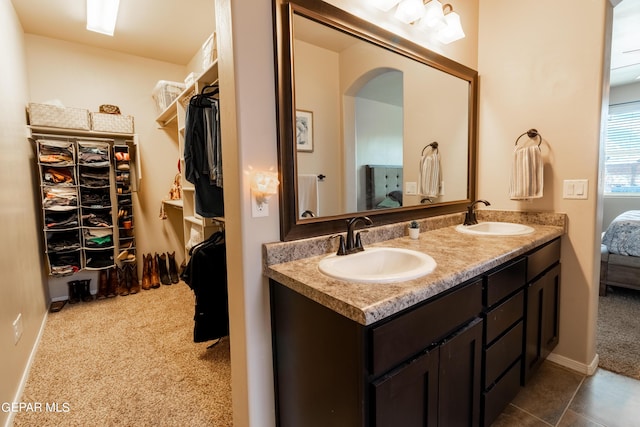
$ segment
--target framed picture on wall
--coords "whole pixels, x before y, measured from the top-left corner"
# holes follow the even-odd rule
[[[313,134],[313,112],[302,110],[296,110],[296,143],[297,151],[306,152],[313,152],[314,147]]]

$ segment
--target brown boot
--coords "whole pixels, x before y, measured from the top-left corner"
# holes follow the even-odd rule
[[[114,267],[109,270],[109,277],[107,295],[108,298],[115,297],[117,294],[118,285],[119,285],[118,271],[117,267]]]
[[[158,256],[157,253],[152,257],[150,253],[149,255],[151,258],[151,272],[150,276],[151,280],[151,286],[152,288],[156,288],[160,287],[160,280],[157,260]]]
[[[125,267],[126,268],[118,269],[119,277],[118,288],[117,293],[121,296],[125,296],[129,295],[129,291],[130,277],[129,269]]]
[[[127,266],[130,270],[130,286],[129,288],[130,294],[135,294],[139,292],[140,290],[140,284],[138,280],[137,262],[132,262],[134,263],[128,263]]]
[[[98,291],[97,289],[96,299],[105,299],[107,296],[109,283],[108,285],[108,275],[107,270],[99,270]]]
[[[150,259],[151,255],[149,253],[149,257],[148,259],[146,254],[143,254],[143,266],[142,285],[142,289],[145,290],[149,290],[151,287],[151,280],[150,276],[151,274],[151,270]]]

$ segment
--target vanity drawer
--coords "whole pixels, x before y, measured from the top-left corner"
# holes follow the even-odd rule
[[[523,258],[499,270],[489,274],[486,277],[484,300],[485,306],[490,307],[509,295],[524,287],[526,283],[526,259]]]
[[[518,362],[508,370],[508,372],[488,391],[484,395],[483,405],[484,407],[483,416],[484,426],[490,426],[493,421],[500,415],[504,409],[514,398],[520,389],[520,376],[521,362]]]
[[[370,331],[370,346],[371,350],[370,371],[372,375],[379,375],[449,335],[475,317],[479,315],[482,309],[482,280],[475,281],[457,288],[451,292],[380,325],[372,327]]]
[[[531,282],[534,278],[538,276],[554,264],[560,261],[561,247],[561,240],[558,238],[527,256],[527,282]]]
[[[500,375],[515,361],[522,356],[523,344],[523,323],[521,320],[508,332],[485,350],[485,380],[484,387],[486,388],[493,384]]]
[[[518,293],[493,309],[486,313],[486,338],[485,343],[488,345],[496,338],[517,321],[523,318],[524,312],[524,289]]]

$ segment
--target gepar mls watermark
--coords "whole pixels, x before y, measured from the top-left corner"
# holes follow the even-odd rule
[[[67,402],[3,402],[0,406],[0,410],[5,413],[34,412],[39,412],[67,413],[71,411],[71,405]]]

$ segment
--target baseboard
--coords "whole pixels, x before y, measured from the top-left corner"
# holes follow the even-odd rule
[[[554,353],[551,353],[546,359],[550,361],[567,368],[580,373],[590,376],[594,374],[597,369],[600,355],[596,354],[590,364],[585,364]]]
[[[14,397],[13,402],[20,402],[28,379],[31,367],[36,355],[41,339],[43,335],[49,313],[46,311],[42,321],[33,347],[30,353],[25,369],[23,373],[16,393]],[[10,412],[5,424],[5,427],[12,427],[15,415],[15,412]]]

